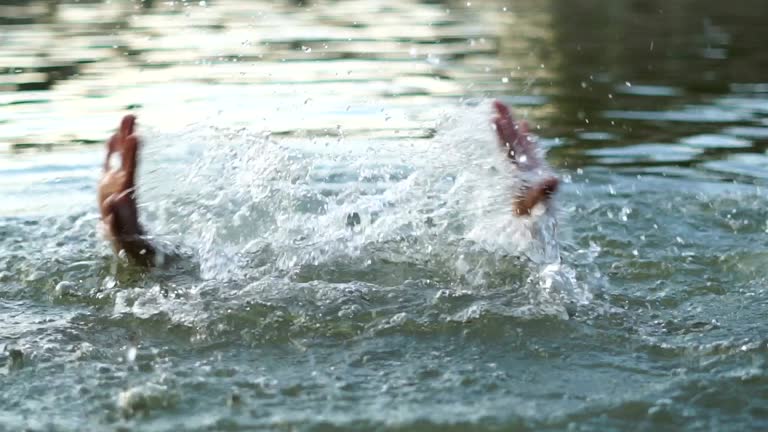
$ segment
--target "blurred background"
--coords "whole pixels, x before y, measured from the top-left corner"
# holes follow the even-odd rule
[[[731,4],[715,1],[592,0],[488,1],[200,1],[3,1],[1,6],[0,142],[4,151],[102,141],[122,112],[138,109],[143,121],[163,126],[183,125],[219,116],[217,121],[291,133],[318,133],[341,126],[346,134],[424,135],[436,119],[436,108],[470,97],[503,97],[535,120],[541,135],[562,138],[568,148],[557,152],[558,164],[590,161],[589,149],[651,141],[676,143],[697,134],[726,134],[723,145],[707,141],[705,151],[690,155],[687,164],[726,159],[721,149],[731,153],[762,153],[764,142],[765,74],[768,55],[762,46],[768,31],[763,24],[768,4],[758,0],[745,0]],[[735,174],[735,162],[717,166]]]

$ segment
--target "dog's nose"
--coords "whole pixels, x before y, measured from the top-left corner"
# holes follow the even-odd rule
[[[530,215],[531,210],[539,203],[545,203],[549,200],[551,196],[555,194],[559,186],[559,181],[557,177],[552,176],[538,182],[528,187],[518,199],[515,204],[515,213],[519,216],[525,216]]]

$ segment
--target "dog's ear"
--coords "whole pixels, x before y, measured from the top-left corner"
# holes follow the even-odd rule
[[[119,153],[123,154],[125,150],[125,142],[126,138],[133,135],[134,133],[136,119],[134,115],[129,114],[123,117],[117,130],[110,138],[107,144],[107,152],[104,164],[104,171],[110,170],[111,166],[111,158],[114,153]],[[122,155],[123,159],[126,156]]]
[[[134,132],[135,123],[136,119],[134,115],[129,114],[124,116],[121,121],[119,132],[123,139],[133,134]]]
[[[509,159],[518,166],[519,169],[526,171],[534,169],[541,166],[542,162],[536,152],[536,143],[530,139],[527,123],[523,121],[515,122],[509,109],[505,104],[497,100],[493,104],[496,114],[492,121],[497,134],[499,144],[505,151]]]
[[[137,164],[139,141],[135,135],[132,134],[125,137],[123,144],[122,161],[123,159],[123,169],[125,172],[125,184],[122,186],[125,191],[135,187],[135,176]]]

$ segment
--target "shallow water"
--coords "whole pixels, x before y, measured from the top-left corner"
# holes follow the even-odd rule
[[[0,203],[0,381],[0,430],[763,430],[768,428],[766,277],[768,103],[766,2],[619,1],[403,2],[0,2]],[[106,137],[128,109],[137,113],[144,145],[139,184],[143,221],[170,256],[162,269],[146,274],[116,262],[99,235],[95,193]],[[554,213],[515,222],[508,208],[517,178],[497,155],[488,119],[493,96],[508,102],[533,126],[563,182]],[[347,226],[351,213],[358,213],[360,225]]]

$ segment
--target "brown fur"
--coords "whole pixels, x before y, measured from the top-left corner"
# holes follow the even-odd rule
[[[130,260],[139,265],[148,266],[153,264],[155,256],[155,250],[144,236],[144,232],[138,220],[138,210],[136,205],[135,182],[135,176],[139,143],[138,138],[134,135],[135,117],[130,114],[123,118],[119,129],[111,138],[108,143],[108,149],[104,164],[104,171],[98,187],[98,198],[102,223],[105,229],[106,236],[111,242],[116,253],[124,252]],[[122,165],[118,168],[110,167],[110,159],[113,153],[119,153],[122,157]]]

